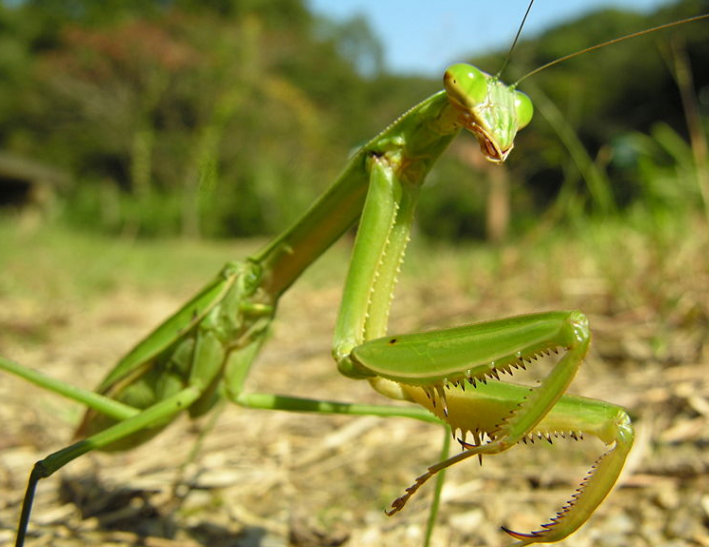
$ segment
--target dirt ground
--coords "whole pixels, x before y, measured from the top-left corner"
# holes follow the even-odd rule
[[[312,416],[244,409],[226,405],[212,426],[208,417],[195,424],[183,419],[146,445],[129,453],[88,454],[39,485],[27,546],[110,545],[244,547],[319,546],[420,546],[433,486],[427,485],[402,512],[390,518],[383,511],[424,468],[437,461],[443,432],[438,426],[397,418]],[[666,314],[641,299],[621,306],[609,301],[606,278],[565,279],[551,294],[550,308],[567,299],[590,314],[595,344],[573,385],[573,392],[625,405],[635,422],[637,441],[618,486],[587,524],[562,546],[709,546],[709,274],[700,267],[693,271],[676,272],[675,282],[691,276],[691,288],[677,292],[677,300]],[[510,542],[499,526],[528,532],[548,520],[569,497],[603,449],[602,443],[590,440],[521,445],[499,456],[461,463],[449,471],[433,546],[505,545]],[[5,300],[0,311],[0,353],[58,378],[87,387],[97,384],[108,366],[181,302],[177,297],[117,288],[99,303],[81,310],[70,304],[48,308],[27,299]],[[385,403],[366,383],[339,376],[328,354],[340,293],[340,279],[319,286],[298,287],[283,300],[272,338],[266,345],[248,385],[250,390],[350,401]],[[67,444],[82,408],[3,373],[0,377],[0,546],[11,543],[28,472],[35,461]],[[435,282],[407,282],[398,290],[393,322],[402,332],[533,310],[539,295],[533,277],[526,285],[512,274],[513,290],[500,285],[473,293],[452,272],[450,284],[444,275]],[[203,429],[209,429],[195,458],[189,456]]]

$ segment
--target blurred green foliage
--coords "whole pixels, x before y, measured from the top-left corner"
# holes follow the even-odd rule
[[[709,110],[709,23],[703,21],[648,35],[581,56],[536,75],[529,83],[530,94],[537,103],[545,103],[545,98],[562,115],[566,127],[583,146],[594,169],[608,187],[600,190],[610,196],[613,204],[606,206],[595,196],[593,188],[583,189],[593,183],[592,177],[578,175],[566,141],[559,147],[559,128],[554,129],[547,114],[537,117],[533,131],[520,133],[517,144],[524,161],[524,178],[529,186],[563,189],[564,185],[577,186],[568,192],[584,200],[583,210],[607,213],[622,211],[633,204],[645,203],[647,183],[642,179],[653,174],[640,168],[636,161],[628,161],[627,151],[616,147],[626,135],[639,133],[650,134],[658,123],[668,124],[687,144],[689,140],[688,122],[675,74],[678,57],[687,55],[695,86],[690,92],[699,102],[698,120],[706,139]],[[602,10],[551,30],[538,39],[521,45],[515,57],[521,74],[568,53],[639,30],[708,12],[709,4],[706,0],[686,0],[670,4],[649,15],[613,10]],[[557,199],[560,193],[553,192],[533,192],[548,199]]]
[[[439,88],[439,82],[387,75],[382,67],[381,46],[361,17],[341,24],[313,17],[302,0],[176,0],[172,1],[0,0],[0,149],[55,166],[71,175],[73,181],[58,197],[56,208],[60,222],[92,231],[146,236],[183,235],[194,237],[247,236],[276,233],[293,221],[336,176],[352,149],[381,130],[398,115]],[[540,116],[520,136],[507,168],[512,185],[512,227],[526,227],[553,210],[562,219],[580,212],[612,214],[638,203],[656,204],[662,197],[646,179],[654,176],[648,145],[629,147],[624,135],[648,133],[661,121],[686,143],[687,131],[677,86],[672,80],[670,43],[689,55],[703,123],[709,107],[709,35],[704,22],[641,38],[557,66],[529,80],[531,97],[547,97],[559,112],[561,122],[579,143],[587,165],[579,174],[579,158],[569,153],[569,141]],[[433,237],[459,238],[484,235],[488,168],[467,160],[470,146],[462,145],[435,169],[423,198],[420,229]],[[708,10],[705,0],[685,0],[649,15],[603,10],[519,44],[509,72],[515,76],[570,52],[631,31]],[[493,74],[501,64],[501,55],[495,54],[474,61]],[[688,161],[685,155],[670,154],[670,161]]]

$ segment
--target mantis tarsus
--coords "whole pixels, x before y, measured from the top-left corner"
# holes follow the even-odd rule
[[[243,407],[307,412],[398,416],[445,423],[461,438],[462,453],[430,467],[391,507],[390,514],[400,511],[417,489],[440,470],[473,456],[494,455],[536,435],[584,433],[598,438],[609,446],[577,492],[551,521],[529,534],[504,529],[521,545],[559,541],[573,532],[587,520],[615,484],[633,442],[633,430],[625,410],[611,403],[564,395],[591,342],[587,319],[580,311],[538,313],[432,332],[413,334],[387,334],[387,320],[397,275],[409,237],[420,187],[435,161],[463,128],[474,134],[486,159],[501,164],[511,151],[516,133],[532,120],[532,104],[524,94],[469,65],[457,64],[446,70],[443,90],[412,108],[354,154],[338,181],[290,228],[249,259],[229,263],[200,292],[124,357],[94,392],[76,389],[0,357],[1,368],[89,406],[78,433],[85,438],[39,461],[33,468],[21,513],[16,545],[23,545],[37,482],[90,450],[131,449],[157,434],[185,409],[195,418],[209,411],[221,396]],[[334,335],[333,356],[341,373],[353,379],[367,379],[375,390],[387,397],[419,404],[409,407],[363,405],[244,392],[243,386],[276,311],[279,298],[314,261],[360,218],[359,226]],[[505,382],[499,376],[534,362],[539,355],[560,351],[561,357],[540,384],[532,388]]]

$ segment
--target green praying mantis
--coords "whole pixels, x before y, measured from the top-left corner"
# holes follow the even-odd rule
[[[77,434],[82,439],[34,464],[19,519],[16,546],[24,545],[37,483],[91,450],[128,450],[151,439],[185,410],[194,419],[210,411],[221,397],[246,408],[303,412],[404,417],[446,424],[460,439],[463,451],[428,468],[387,511],[396,514],[427,480],[448,467],[469,458],[497,454],[538,435],[593,435],[608,445],[570,501],[548,522],[529,534],[503,529],[521,545],[559,541],[578,529],[589,518],[614,486],[634,441],[633,429],[625,409],[613,404],[565,394],[588,349],[591,337],[587,319],[579,310],[538,313],[424,333],[388,334],[387,325],[392,296],[411,230],[419,192],[429,170],[454,138],[464,129],[475,135],[487,160],[502,164],[511,152],[517,132],[530,123],[534,109],[527,95],[468,64],[455,64],[444,73],[444,89],[415,106],[355,153],[339,178],[296,223],[249,259],[227,263],[214,279],[128,353],[93,392],[63,383],[1,357],[0,368],[88,406]],[[411,406],[383,406],[309,399],[244,391],[244,384],[266,338],[281,296],[321,254],[360,219],[332,344],[332,353],[339,371],[349,378],[369,381],[373,389],[388,398],[410,402]],[[540,383],[532,387],[502,381],[501,376],[534,363],[538,356],[560,352],[561,356]]]

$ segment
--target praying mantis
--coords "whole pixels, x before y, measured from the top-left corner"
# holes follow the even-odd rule
[[[125,355],[94,392],[70,386],[0,356],[0,368],[89,407],[77,432],[82,439],[36,463],[31,473],[19,521],[16,546],[25,544],[36,485],[73,460],[92,450],[128,450],[150,440],[186,410],[193,419],[206,414],[223,398],[245,408],[301,412],[404,417],[447,425],[460,440],[463,451],[428,468],[387,511],[396,514],[426,481],[448,467],[475,456],[495,455],[537,435],[594,435],[608,446],[578,490],[550,521],[528,534],[504,528],[519,546],[560,541],[583,525],[613,488],[634,441],[633,429],[625,409],[610,403],[565,394],[587,351],[591,336],[587,318],[579,310],[537,313],[429,332],[389,334],[387,327],[393,292],[410,234],[421,185],[436,160],[463,129],[473,134],[487,160],[502,164],[511,152],[516,134],[532,121],[533,107],[527,95],[468,64],[455,64],[444,74],[444,89],[413,107],[354,154],[340,177],[294,225],[249,258],[228,263],[195,296]],[[414,403],[410,406],[365,405],[244,391],[244,383],[265,341],[280,298],[313,262],[360,219],[334,334],[331,352],[341,374],[349,378],[368,381],[374,390],[387,398]],[[538,385],[531,387],[503,381],[500,376],[531,365],[541,356],[552,353],[562,355]]]

